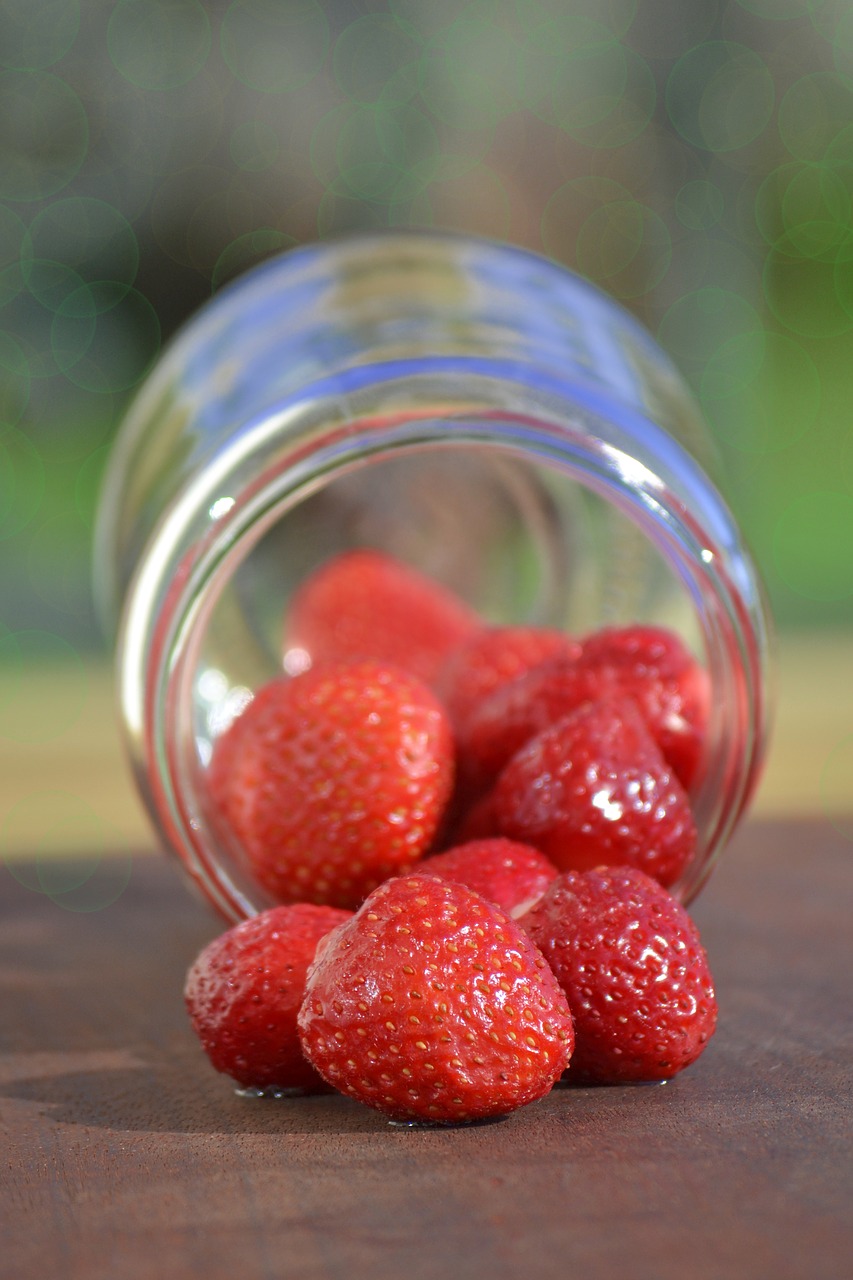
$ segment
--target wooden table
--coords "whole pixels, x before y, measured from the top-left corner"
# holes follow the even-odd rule
[[[128,883],[120,864],[100,876],[98,910],[69,911],[0,870],[1,1114],[5,1137],[0,1172],[0,1274],[4,1280],[147,1280],[296,1278],[303,1280],[515,1280],[522,1277],[595,1280],[848,1280],[853,1274],[853,1143],[851,1137],[853,845],[824,821],[747,825],[695,908],[717,978],[722,1021],[703,1059],[667,1086],[555,1089],[548,1098],[499,1123],[445,1131],[390,1127],[379,1115],[337,1096],[271,1102],[242,1100],[208,1066],[190,1033],[180,1001],[184,970],[219,924],[189,895],[172,864],[160,858],[137,857]],[[35,886],[35,868],[14,869]]]

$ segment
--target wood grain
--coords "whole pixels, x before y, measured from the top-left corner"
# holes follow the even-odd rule
[[[717,977],[722,1016],[716,1037],[700,1061],[668,1086],[556,1089],[548,1098],[499,1123],[447,1130],[392,1128],[379,1115],[337,1096],[262,1103],[241,1099],[204,1061],[185,1020],[180,993],[186,966],[219,925],[189,894],[171,862],[140,856],[127,883],[122,865],[107,866],[87,905],[117,899],[100,910],[68,911],[0,869],[0,1111],[5,1137],[0,1172],[0,1277],[13,1280],[58,1276],[65,1280],[272,1280],[518,1280],[622,1280],[849,1280],[853,1252],[853,1147],[851,1127],[853,1024],[849,986],[853,908],[853,847],[825,823],[755,824],[742,832],[695,909]],[[37,887],[36,867],[22,876]]]

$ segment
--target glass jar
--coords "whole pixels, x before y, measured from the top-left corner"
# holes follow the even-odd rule
[[[759,581],[733,518],[712,481],[714,453],[691,398],[669,361],[637,321],[594,287],[549,261],[517,248],[457,236],[407,233],[353,237],[297,249],[252,271],[219,293],[171,344],[135,399],[115,445],[102,496],[95,558],[102,610],[119,623],[118,666],[122,718],[139,787],[156,826],[198,886],[226,917],[236,920],[270,904],[240,854],[211,817],[205,782],[214,742],[259,686],[289,666],[282,649],[282,623],[289,595],[308,572],[337,552],[357,545],[382,549],[445,584],[495,624],[530,622],[583,634],[599,626],[651,621],[675,628],[707,666],[712,692],[704,768],[691,800],[699,831],[697,854],[674,890],[686,901],[698,891],[754,791],[765,747],[767,622]]]

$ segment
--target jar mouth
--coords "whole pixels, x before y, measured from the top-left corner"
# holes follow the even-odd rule
[[[198,689],[211,622],[229,585],[266,537],[334,485],[384,464],[431,459],[449,451],[467,459],[497,459],[509,472],[532,468],[612,509],[646,540],[681,586],[706,660],[714,695],[704,774],[693,798],[701,848],[672,892],[687,902],[700,890],[753,792],[763,755],[766,727],[762,672],[768,637],[755,626],[762,613],[743,604],[760,590],[723,503],[714,495],[710,520],[703,521],[671,482],[673,465],[682,481],[702,476],[689,456],[667,435],[664,474],[625,450],[606,427],[610,415],[588,428],[598,409],[585,388],[576,389],[569,413],[548,389],[532,410],[529,386],[508,393],[505,367],[501,368],[501,397],[487,395],[488,374],[472,371],[421,375],[428,393],[420,397],[409,372],[402,404],[399,379],[387,379],[388,396],[361,403],[355,391],[333,407],[314,400],[314,417],[282,445],[282,421],[292,409],[265,415],[239,437],[192,493],[182,495],[183,515],[167,512],[141,566],[123,624],[120,651],[122,703],[140,785],[158,828],[205,895],[226,918],[241,919],[268,905],[226,834],[217,828],[204,787],[204,735],[198,731]],[[550,612],[567,530],[550,527],[544,507],[527,489],[520,516],[545,565],[543,599],[530,613],[550,625],[566,600]],[[182,518],[192,531],[183,542],[175,533]],[[240,685],[228,684],[233,706]],[[700,477],[707,504],[708,480]],[[649,438],[660,430],[648,423]],[[159,591],[159,608],[150,606]]]

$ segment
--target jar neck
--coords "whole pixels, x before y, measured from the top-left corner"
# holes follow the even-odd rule
[[[102,616],[114,620],[135,566],[167,506],[232,446],[235,430],[241,432],[314,394],[318,399],[347,395],[378,376],[405,378],[429,367],[437,374],[459,370],[553,390],[561,414],[564,401],[584,405],[604,422],[643,419],[653,454],[671,438],[713,472],[713,452],[699,417],[672,364],[635,319],[589,283],[534,254],[510,246],[450,235],[403,233],[357,236],[293,251],[260,267],[218,294],[169,347],[133,404],[112,456],[99,523],[97,580]]]

